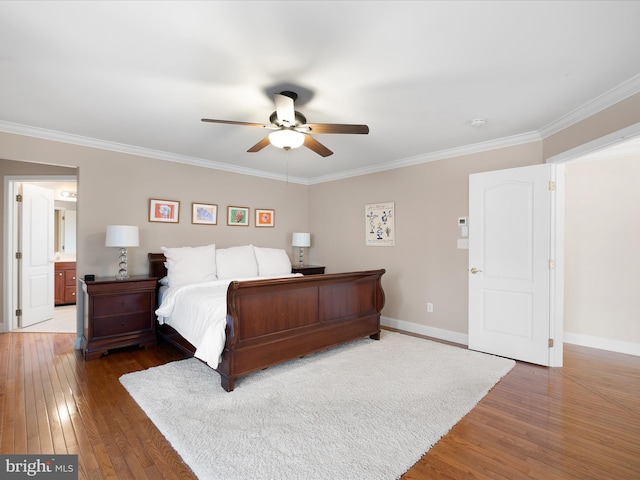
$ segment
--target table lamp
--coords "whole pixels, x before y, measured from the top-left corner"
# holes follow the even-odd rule
[[[124,280],[129,278],[127,270],[127,247],[135,247],[139,246],[139,232],[137,226],[117,225],[108,225],[106,231],[106,235],[105,246],[110,247],[117,247],[119,255],[119,270],[116,276],[116,280]]]
[[[299,247],[299,266],[302,267],[303,265],[304,253],[303,249],[306,247],[310,247],[310,233],[292,233],[292,247]]]

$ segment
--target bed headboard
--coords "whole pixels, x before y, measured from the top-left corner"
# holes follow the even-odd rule
[[[165,255],[162,253],[148,253],[149,265],[149,276],[156,277],[160,279],[167,275],[167,269],[165,265],[166,259]]]

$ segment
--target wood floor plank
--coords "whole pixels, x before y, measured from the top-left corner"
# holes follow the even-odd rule
[[[14,396],[12,408],[13,408],[13,432],[12,453],[20,453],[28,451],[27,440],[27,423],[25,409],[25,377],[23,361],[25,356],[24,349],[25,345],[21,338],[18,340],[16,349],[13,353],[17,356],[13,359],[15,369],[13,377],[15,384]]]
[[[553,369],[520,363],[491,390],[486,397],[403,476],[403,480],[519,479],[562,480],[609,479],[638,480],[640,473],[640,358],[565,344],[565,367]],[[9,333],[0,336],[0,453],[66,453],[79,455],[79,479],[120,479],[187,480],[197,478],[118,381],[121,375],[184,358],[182,354],[169,345],[160,345],[148,350],[126,349],[87,363],[73,347],[75,334]]]
[[[39,438],[38,423],[38,404],[37,400],[39,393],[37,389],[39,381],[40,375],[37,357],[38,353],[38,347],[35,341],[36,334],[26,336],[25,339],[28,347],[25,351],[29,353],[24,357],[24,387],[25,409],[25,416],[27,435],[27,453],[37,453],[41,451]]]
[[[15,378],[12,377],[15,375],[15,369],[11,362],[12,358],[11,354],[12,344],[8,335],[0,335],[0,366],[6,365],[6,369],[0,370],[0,408],[2,409],[0,413],[0,420],[2,427],[0,437],[0,452],[12,453],[13,449],[15,426],[16,384]]]

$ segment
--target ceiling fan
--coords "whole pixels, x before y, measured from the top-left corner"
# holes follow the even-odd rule
[[[368,125],[346,124],[322,124],[308,123],[303,115],[295,110],[294,103],[298,96],[295,92],[285,91],[273,95],[276,109],[270,116],[269,120],[272,124],[265,124],[237,121],[210,119],[202,119],[203,122],[230,124],[266,128],[273,131],[248,150],[248,152],[258,152],[269,144],[287,150],[304,146],[324,157],[330,156],[334,153],[314,138],[310,134],[369,134],[369,129]]]

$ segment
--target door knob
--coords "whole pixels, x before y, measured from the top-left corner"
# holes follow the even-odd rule
[[[474,267],[473,268],[472,267],[470,271],[472,274],[476,274],[483,271],[478,269]]]

